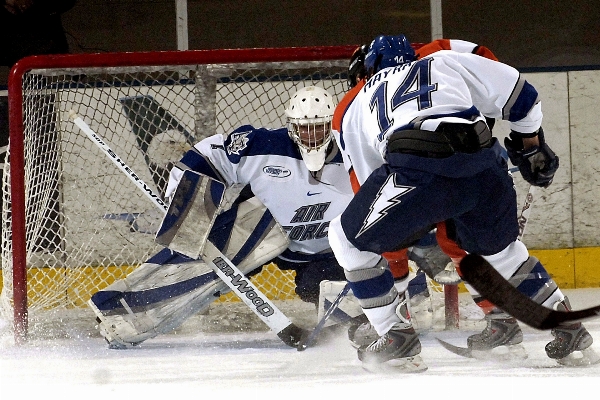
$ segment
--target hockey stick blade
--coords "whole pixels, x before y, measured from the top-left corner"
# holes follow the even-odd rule
[[[476,350],[465,347],[461,347],[453,345],[438,338],[435,339],[447,350],[461,357],[469,358],[486,361],[503,362],[507,362],[522,361],[528,358],[528,354],[522,344],[509,345],[487,350]],[[496,351],[497,348],[501,351]]]
[[[453,353],[460,356],[468,358],[473,358],[473,356],[472,352],[470,348],[456,346],[442,340],[438,338],[435,339],[444,347],[444,348]]]
[[[277,335],[282,341],[284,343],[289,346],[298,348],[303,338],[308,337],[308,331],[301,328],[292,323],[279,332],[278,331]]]
[[[297,351],[303,351],[308,347],[315,341],[319,334],[323,329],[326,322],[333,313],[338,307],[341,301],[345,295],[349,292],[350,288],[349,284],[346,284],[344,287],[336,297],[331,305],[327,311],[313,330],[300,341],[297,346]]]
[[[460,263],[460,269],[464,279],[468,283],[482,296],[498,307],[522,322],[536,329],[545,330],[554,328],[564,323],[567,324],[600,316],[600,305],[580,310],[570,311],[556,311],[538,304],[522,293],[499,274],[483,257],[473,254],[468,254]]]

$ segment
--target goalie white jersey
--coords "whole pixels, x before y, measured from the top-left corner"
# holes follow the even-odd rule
[[[267,208],[288,234],[290,241],[289,248],[279,257],[289,261],[307,261],[333,257],[327,235],[330,221],[343,211],[353,196],[349,178],[336,145],[327,158],[324,167],[314,177],[307,169],[297,147],[288,135],[287,129],[283,128],[273,130],[245,125],[232,132],[226,139],[220,134],[205,139],[195,145],[172,169],[166,193],[167,198],[173,193],[185,169],[190,169],[223,182],[228,186],[236,184],[249,185],[253,193]]]

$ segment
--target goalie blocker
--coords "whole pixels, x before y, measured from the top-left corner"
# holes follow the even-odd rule
[[[240,271],[246,275],[256,270],[286,249],[289,243],[285,233],[266,208],[249,190],[235,186],[226,189],[222,183],[186,170],[188,180],[183,180],[182,192],[172,200],[172,207],[178,206],[179,211],[168,214],[157,236],[157,241],[176,250],[164,249],[148,260],[127,277],[114,283],[93,295],[89,303],[99,322],[98,328],[111,348],[127,348],[153,337],[171,331],[179,326],[189,317],[204,310],[221,295],[232,290],[219,277],[217,272],[203,261],[189,256],[203,253],[213,246],[234,263]],[[227,262],[218,256],[215,264],[252,303],[256,311],[269,318],[273,312],[269,300],[251,289],[251,285],[245,277],[231,275]],[[282,321],[283,328],[287,326],[288,321]]]

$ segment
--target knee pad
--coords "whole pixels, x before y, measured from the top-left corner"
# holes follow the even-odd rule
[[[394,285],[394,279],[385,259],[381,256],[379,262],[372,267],[358,270],[349,271],[345,271],[346,278],[355,296],[358,300],[360,305],[364,308],[380,307],[390,304],[396,300],[398,293]]]

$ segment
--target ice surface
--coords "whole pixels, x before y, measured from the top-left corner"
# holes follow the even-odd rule
[[[340,396],[374,396],[378,399],[395,398],[409,399],[450,398],[495,399],[543,398],[544,393],[556,396],[580,397],[589,391],[596,392],[600,379],[600,365],[578,368],[563,367],[546,357],[543,346],[551,339],[550,331],[537,331],[524,326],[524,345],[529,355],[527,361],[502,363],[461,358],[443,349],[436,341],[436,337],[464,347],[468,335],[480,330],[473,327],[450,331],[429,331],[421,334],[422,357],[430,369],[421,374],[372,374],[362,369],[353,349],[342,334],[327,342],[300,352],[284,346],[272,332],[264,331],[221,333],[189,326],[174,333],[150,340],[135,348],[127,350],[110,350],[98,335],[72,334],[67,337],[33,340],[22,346],[15,346],[5,320],[0,322],[0,383],[0,399],[5,400],[25,396],[34,400],[38,396],[66,399],[112,399],[125,395],[131,400],[146,396],[150,399],[173,398],[183,395],[198,399],[213,395],[235,395],[247,398],[270,398],[295,399],[311,395],[323,397]],[[565,290],[575,309],[600,303],[600,289]],[[596,340],[594,347],[600,353],[600,318],[585,324]]]

